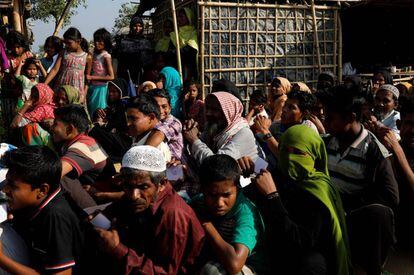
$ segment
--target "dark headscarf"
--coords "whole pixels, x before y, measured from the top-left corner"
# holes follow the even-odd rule
[[[317,87],[318,90],[328,88],[326,87],[322,87],[320,84],[321,81],[327,81],[331,83],[331,87],[335,86],[336,81],[336,77],[332,72],[328,71],[327,71],[319,74],[318,78],[318,82]]]
[[[240,100],[240,102],[243,102],[239,91],[235,84],[232,82],[223,78],[219,80],[217,80],[213,82],[212,93],[217,92],[227,92],[231,94]]]
[[[129,28],[130,26],[130,35],[132,35],[132,27],[137,24],[141,24],[142,26],[143,27],[144,27],[144,22],[142,18],[140,17],[132,17],[130,21]],[[135,36],[141,36],[143,33],[143,28],[142,30],[140,33],[136,34],[133,35]]]
[[[122,98],[128,95],[128,84],[124,79],[120,78],[117,78],[113,80],[108,82],[108,85],[112,85],[116,87],[120,93],[120,98]]]

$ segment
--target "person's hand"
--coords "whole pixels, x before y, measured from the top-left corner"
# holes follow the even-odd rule
[[[395,151],[400,145],[397,138],[395,134],[391,129],[383,127],[377,130],[377,136],[381,142],[387,149],[391,151]]]
[[[276,185],[272,177],[270,172],[266,170],[262,170],[256,177],[253,182],[255,182],[255,184],[260,193],[266,196],[277,191]]]
[[[254,173],[254,163],[252,159],[250,157],[246,156],[237,160],[242,172],[242,174],[244,177],[248,177],[252,174]]]
[[[170,162],[167,163],[167,167],[171,167],[180,165],[181,163],[181,161],[180,160],[173,157],[172,157]]]
[[[95,111],[97,116],[100,118],[105,119],[106,117],[106,113],[104,109],[98,108],[100,109],[98,109]]]
[[[86,80],[89,81],[93,80],[93,76],[91,75],[86,75]]]
[[[101,248],[105,251],[108,252],[112,251],[119,245],[120,241],[119,235],[117,231],[118,230],[113,229],[109,230],[110,231],[99,228],[95,228],[96,233],[97,231],[98,237],[98,243]]]
[[[36,67],[40,68],[42,65],[40,60],[35,60],[35,63]]]
[[[261,104],[259,105],[254,106],[254,114],[258,114],[262,112],[264,109],[264,105]]]
[[[183,133],[184,138],[191,144],[193,144],[197,139],[198,141],[199,137],[198,123],[192,119],[190,120],[185,122]]]
[[[271,125],[272,121],[271,120],[266,118],[267,117],[261,116],[260,115],[256,117],[254,121],[254,126],[257,131],[258,132],[264,134],[265,134],[269,133],[269,129]]]
[[[29,99],[30,100],[26,100],[24,103],[24,106],[27,107],[31,107],[33,105],[33,101]]]
[[[325,134],[326,132],[324,127],[323,124],[318,117],[312,114],[309,116],[309,120],[313,123],[314,123],[314,124],[318,130],[319,134]]]

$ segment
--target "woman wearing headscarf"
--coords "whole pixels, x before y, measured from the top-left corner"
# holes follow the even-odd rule
[[[21,127],[21,135],[23,144],[30,145],[43,145],[53,147],[48,130],[53,123],[55,106],[53,102],[53,91],[47,84],[40,83],[31,89],[31,96],[30,100],[26,101],[24,105],[13,120],[12,127]]]
[[[167,91],[171,98],[171,107],[172,109],[171,114],[177,118],[181,118],[181,111],[183,102],[182,101],[182,83],[181,78],[178,72],[174,67],[166,66],[160,71],[159,75],[160,77],[159,82],[162,82],[162,87],[158,87]]]
[[[58,91],[55,93],[54,98],[54,102],[57,108],[59,108],[69,104],[81,104],[80,102],[79,91],[75,87],[68,85],[64,85],[59,87]]]
[[[258,152],[254,136],[250,129],[248,122],[242,117],[243,111],[243,105],[238,99],[229,93],[225,92],[215,92],[207,96],[205,102],[205,129],[200,140],[198,136],[198,130],[193,120],[188,122],[184,127],[184,135],[191,147],[191,154],[198,164],[201,164],[204,159],[209,156],[215,154],[226,154],[236,159],[238,159],[244,156],[248,156],[255,160],[258,158]]]
[[[119,162],[124,154],[132,146],[132,139],[127,134],[127,123],[125,102],[124,101],[125,97],[128,93],[128,83],[123,79],[118,78],[108,82],[108,107],[105,109],[98,109],[96,112],[97,115],[94,119],[94,126],[88,134],[98,142],[111,158],[113,162]]]
[[[143,80],[144,71],[148,65],[149,66],[152,60],[153,48],[151,43],[144,35],[144,20],[140,17],[132,17],[130,24],[130,30],[128,36],[117,42],[116,52],[115,54],[118,59],[118,65],[117,76],[126,79],[131,79],[134,84],[139,85]]]
[[[298,83],[294,83],[292,87],[292,91],[298,91],[302,92],[311,93],[311,89],[304,83],[302,82],[296,82]]]
[[[340,197],[336,189],[332,184],[328,173],[326,148],[323,141],[318,134],[306,126],[302,125],[291,126],[283,135],[280,143],[279,170],[282,176],[280,180],[276,186],[269,171],[263,171],[255,178],[256,186],[265,197],[263,208],[266,227],[271,243],[276,248],[270,251],[275,270],[280,270],[280,274],[328,274],[349,275],[351,268],[344,213]]]
[[[268,100],[269,98],[269,106],[271,113],[272,111],[271,120],[274,121],[280,121],[283,107],[287,99],[287,94],[292,90],[292,86],[289,80],[285,78],[281,77],[276,77],[272,80],[269,95]]]

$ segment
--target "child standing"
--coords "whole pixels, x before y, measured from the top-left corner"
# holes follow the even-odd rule
[[[63,35],[64,39],[65,49],[58,57],[55,65],[46,79],[45,84],[49,84],[58,74],[55,84],[56,88],[64,85],[69,85],[78,89],[80,94],[80,102],[85,103],[85,72],[87,60],[88,43],[82,36],[78,29],[71,27]]]
[[[56,63],[57,59],[63,48],[63,43],[61,39],[59,37],[55,36],[50,36],[45,40],[44,47],[44,51],[45,49],[46,56],[41,59],[41,62],[43,66],[47,72],[50,72]]]
[[[183,110],[184,116],[184,120],[188,120],[192,119],[197,122],[201,129],[203,129],[204,123],[204,103],[199,92],[198,85],[195,81],[190,80],[185,82],[184,87],[185,96]]]
[[[112,46],[110,33],[105,28],[100,28],[94,34],[94,46],[95,46],[92,60],[88,60],[88,68],[86,77],[90,84],[87,95],[88,108],[91,118],[97,109],[105,109],[107,106],[108,89],[107,82],[114,79],[114,75],[110,53]]]
[[[16,70],[15,75],[16,79],[21,83],[23,92],[21,98],[18,99],[18,103],[17,106],[19,110],[25,101],[29,100],[31,93],[31,89],[39,82],[38,71],[39,69],[44,77],[48,76],[46,72],[40,61],[33,58],[29,58],[21,62]]]

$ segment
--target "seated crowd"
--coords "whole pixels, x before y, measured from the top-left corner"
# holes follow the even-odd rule
[[[23,88],[8,122],[11,126],[9,138],[1,147],[0,168],[6,176],[1,185],[7,207],[7,219],[0,224],[0,272],[15,274],[334,274],[347,275],[361,268],[368,274],[381,274],[390,251],[397,244],[413,250],[414,241],[410,219],[413,212],[414,176],[414,97],[405,85],[393,86],[386,71],[376,72],[373,77],[374,88],[366,93],[352,77],[339,84],[329,72],[321,74],[316,88],[312,90],[304,83],[292,83],[286,78],[276,77],[270,82],[268,91],[256,90],[250,96],[249,108],[245,110],[235,84],[225,79],[215,81],[210,93],[203,100],[197,82],[188,79],[183,86],[179,75],[165,55],[157,55],[155,67],[158,74],[154,81],[144,81],[132,94],[121,67],[116,75],[112,67],[106,30],[95,32],[95,52],[88,55],[78,30],[71,28],[64,34],[65,50],[57,39],[45,41],[52,57],[43,64],[20,58],[29,54],[17,39],[11,41],[21,46],[15,67]],[[143,22],[133,17],[130,28],[136,30]],[[187,12],[180,15],[185,22],[190,16]],[[191,63],[185,69],[191,74]],[[158,47],[174,47],[167,43]],[[39,79],[38,68],[44,80]],[[142,79],[149,80],[140,71]]]

